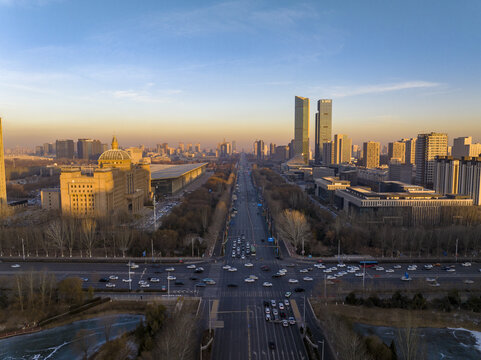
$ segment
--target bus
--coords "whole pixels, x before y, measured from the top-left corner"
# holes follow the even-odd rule
[[[254,245],[251,245],[251,250],[250,248],[251,252],[251,255],[254,256],[256,255],[256,249]]]
[[[372,260],[361,260],[359,263],[361,267],[370,268],[378,265],[378,261]]]

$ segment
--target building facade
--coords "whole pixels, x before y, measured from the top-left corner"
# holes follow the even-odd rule
[[[472,137],[460,137],[454,139],[451,154],[453,158],[460,159],[464,157],[477,157],[481,156],[481,144],[477,143],[472,144]]]
[[[51,188],[49,189],[42,189],[41,192],[41,203],[42,209],[49,210],[60,210],[61,208],[61,198],[60,189],[58,188]]]
[[[415,162],[416,146],[417,138],[412,138],[410,139],[406,139],[402,141],[405,143],[405,163],[408,164],[413,164],[414,166]]]
[[[416,143],[416,155],[415,159],[416,171],[416,183],[425,187],[433,188],[434,170],[436,156],[447,156],[448,140],[447,134],[443,133],[433,133],[427,134],[419,134]]]
[[[332,140],[332,99],[320,99],[317,104],[317,111],[315,119],[315,163],[320,164],[322,160],[323,145],[324,143]]]
[[[62,168],[60,179],[60,201],[63,214],[81,217],[100,217],[109,216],[117,212],[136,213],[142,209],[144,204],[150,200],[151,193],[150,182],[150,164],[133,164],[129,154],[125,151],[118,148],[118,143],[114,136],[111,149],[103,153],[99,158],[97,168],[66,167]]]
[[[381,143],[377,142],[370,141],[368,142],[363,143],[363,163],[364,167],[369,168],[375,168],[379,167],[380,159],[380,144]]]
[[[405,163],[405,152],[406,146],[405,142],[399,141],[395,141],[397,142],[390,142],[388,145],[388,159],[389,161],[393,160],[397,160],[403,164]]]
[[[295,119],[294,156],[302,155],[306,164],[308,163],[309,157],[309,108],[310,104],[309,102],[309,98],[307,98],[296,96],[295,99]]]
[[[57,140],[56,143],[56,158],[59,159],[73,159],[75,154],[74,149],[74,141],[72,140]]]

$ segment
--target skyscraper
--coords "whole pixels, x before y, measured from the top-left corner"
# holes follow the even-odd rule
[[[416,170],[416,183],[425,187],[432,188],[433,184],[435,157],[438,156],[447,156],[448,138],[447,134],[443,133],[433,133],[427,134],[419,134],[416,143],[416,154],[415,158]]]
[[[379,167],[380,157],[380,143],[378,142],[368,141],[370,142],[365,142],[363,145],[363,155],[364,161],[363,163],[366,168],[375,168]]]
[[[322,163],[325,165],[330,165],[335,163],[335,158],[334,153],[335,155],[334,146],[334,141],[328,141],[324,143],[323,144]]]
[[[350,163],[351,159],[352,149],[352,140],[347,135],[339,134],[334,135],[334,164]]]
[[[401,164],[405,163],[405,154],[406,146],[405,142],[401,141],[395,141],[397,142],[392,142],[388,143],[388,157],[389,161],[394,160],[398,160]]]
[[[323,144],[326,142],[331,141],[332,135],[332,99],[322,99],[318,101],[317,107],[318,111],[316,114],[315,123],[315,162],[320,164],[323,150]]]
[[[309,157],[309,100],[310,99],[296,96],[295,99],[295,126],[294,149],[294,156],[302,155],[306,164],[308,163]]]
[[[59,159],[73,159],[74,155],[74,144],[73,140],[57,140],[56,143],[56,157]]]
[[[6,206],[7,204],[6,183],[6,174],[5,170],[4,151],[3,143],[2,124],[2,120],[0,117],[0,207]]]
[[[408,164],[415,164],[415,160],[416,144],[417,140],[416,138],[412,138],[410,139],[404,139],[403,141],[405,144],[405,163]]]
[[[453,143],[452,152],[452,156],[457,159],[461,159],[463,157],[476,157],[480,156],[481,152],[481,144],[477,143],[472,144],[472,137],[461,137],[453,139]]]

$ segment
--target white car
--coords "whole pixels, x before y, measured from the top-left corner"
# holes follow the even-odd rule
[[[327,278],[327,280],[335,280],[336,278],[336,277],[332,275],[328,275]]]
[[[284,310],[284,304],[281,302],[279,302],[279,306],[278,304],[279,308],[279,310]]]
[[[388,269],[387,268],[386,273],[394,273],[394,270],[392,269]]]
[[[410,266],[406,269],[409,271],[413,271],[417,270],[417,267]]]
[[[251,278],[246,278],[244,281],[247,283],[251,283],[255,282],[255,280]]]
[[[175,268],[171,267],[164,269],[168,272],[172,272],[175,271]],[[195,266],[194,267],[195,269]]]
[[[285,268],[281,269],[280,268],[279,273],[286,273],[287,271],[287,269],[283,269]]]
[[[147,281],[143,280],[139,280],[138,283],[139,285],[147,283]]]
[[[256,280],[258,280],[258,277],[255,275],[250,275],[249,278]]]
[[[404,276],[402,276],[401,279],[403,281],[411,281],[412,279],[412,278]]]
[[[336,266],[340,267],[346,267],[346,264],[341,263]]]
[[[113,283],[106,283],[106,287],[110,288],[114,288],[116,285]]]
[[[297,284],[298,282],[298,280],[296,279],[289,279],[288,282],[292,284]]]
[[[192,264],[190,265],[189,266],[188,264],[187,269],[195,269],[196,267],[196,265]]]
[[[224,265],[222,268],[222,269],[227,270],[228,270],[232,267],[229,265]]]
[[[135,269],[139,268],[139,265],[138,265],[134,263],[133,262],[130,266],[131,269]]]
[[[168,281],[171,281],[176,280],[176,277],[171,275],[170,274],[167,278]]]
[[[251,267],[255,266],[251,263],[247,263],[243,265],[246,267]]]
[[[337,267],[331,267],[330,269],[333,271],[337,271]]]
[[[9,267],[13,268],[20,268],[20,265],[18,264],[14,264]]]
[[[264,282],[263,285],[265,287],[272,287],[272,283],[268,282]]]
[[[300,269],[299,272],[302,273],[306,273],[309,271],[306,269]]]
[[[237,268],[233,267],[231,267],[227,270],[230,272],[236,272],[237,270]]]
[[[376,271],[384,271],[384,268],[380,266],[378,267],[376,267]]]
[[[394,265],[393,268],[396,269],[400,269],[403,267],[400,265]]]
[[[455,268],[450,268],[445,271],[449,272],[455,272],[456,271]]]
[[[241,258],[243,261],[245,259],[245,255],[242,255]]]
[[[470,267],[472,264],[470,262],[467,262],[460,264],[464,267]]]
[[[431,264],[428,264],[424,265],[424,267],[426,270],[430,270],[433,269],[433,265]]]
[[[150,286],[150,284],[146,283],[140,284],[140,287],[143,288],[149,288]]]
[[[150,278],[150,282],[155,283],[159,283],[160,281],[160,279],[158,278],[152,277],[154,278]]]
[[[426,278],[426,281],[429,282],[434,282],[437,280],[434,278]]]
[[[365,275],[363,273],[359,272],[354,275],[357,277],[362,277]]]
[[[109,280],[118,280],[118,276],[114,275],[110,275],[112,276],[109,276]]]
[[[465,282],[463,283],[468,284],[472,284],[475,282],[473,280],[467,279],[463,281]]]
[[[313,278],[311,277],[307,277],[307,276],[302,279],[305,281],[313,281]]]
[[[128,282],[126,283],[131,282],[132,282],[132,279],[122,279],[123,282]]]
[[[333,271],[330,269],[326,269],[322,271],[325,273],[330,273]]]

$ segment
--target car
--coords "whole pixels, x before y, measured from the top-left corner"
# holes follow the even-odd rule
[[[198,278],[193,276],[193,277],[188,278],[193,281],[196,281],[200,279]]]
[[[282,277],[282,275],[278,273],[276,273],[272,275],[273,278],[277,278]]]
[[[304,288],[298,287],[293,290],[296,292],[303,292],[306,290]]]
[[[238,287],[238,285],[234,283],[230,283],[226,286],[230,288],[234,288]]]
[[[455,272],[456,271],[455,268],[449,268],[445,271],[450,272]]]
[[[294,317],[289,317],[288,320],[290,325],[295,325],[296,321],[295,321]]]
[[[144,283],[140,284],[140,287],[143,288],[149,288],[150,286],[151,285],[147,283]]]
[[[354,276],[359,277],[363,277],[364,275],[364,273],[359,272],[354,274],[356,275]]]
[[[285,295],[286,298],[288,298],[293,294],[290,292],[286,292]]]
[[[271,319],[271,315],[268,313],[265,314],[265,319],[266,321],[270,321]]]
[[[465,262],[461,264],[463,267],[470,267],[472,264],[469,262]]]
[[[134,263],[133,262],[130,266],[131,269],[135,269],[139,268],[139,265],[138,265]]]
[[[84,282],[88,282],[90,280],[87,278],[82,278],[80,279]]]
[[[377,266],[375,270],[378,271],[384,271],[384,267],[378,266],[378,268]]]
[[[258,280],[258,277],[255,275],[250,275],[249,278],[256,280]]]
[[[217,283],[212,279],[207,279],[209,280],[205,281],[206,284],[210,285],[214,285]]]
[[[176,280],[176,277],[175,276],[169,275],[167,278],[168,281],[172,281]]]
[[[249,283],[253,283],[256,281],[254,279],[250,278],[246,278],[245,277],[244,282]]]
[[[342,267],[340,268],[345,267],[346,267],[346,264],[342,263],[340,263],[336,265],[338,266],[336,267]]]
[[[118,280],[118,276],[114,275],[110,275],[112,276],[109,276],[109,280]]]
[[[190,265],[189,266],[188,264],[187,269],[195,269],[196,267],[196,265],[192,264]]]
[[[139,280],[138,283],[139,285],[147,283],[147,281],[143,280]]]
[[[305,281],[313,281],[313,278],[311,277],[307,277],[307,276],[302,279]]]
[[[201,273],[205,270],[201,267],[199,267],[195,269],[194,272],[195,273]]]
[[[222,268],[222,269],[227,270],[231,268],[231,266],[229,265],[224,265]]]
[[[472,284],[475,282],[473,280],[467,279],[463,281],[465,282],[463,283],[468,284]]]
[[[175,285],[179,286],[184,285],[184,282],[182,281],[175,281]]]
[[[429,282],[434,282],[437,280],[434,278],[428,278],[430,277],[426,278],[426,281]]]
[[[9,267],[14,268],[20,268],[20,265],[18,264],[13,264]]]
[[[247,267],[252,267],[255,266],[251,263],[245,263],[244,266]]]
[[[392,269],[386,269],[386,271],[384,272],[389,273],[394,273],[394,270]]]
[[[290,303],[288,299],[284,299],[284,304],[286,307],[290,306]]]
[[[433,269],[433,265],[431,264],[426,264],[426,266],[425,264],[423,268],[426,270],[429,270]]]
[[[330,271],[337,271],[337,267],[334,266],[334,267],[329,268],[332,270]]]
[[[307,273],[308,271],[308,269],[300,269],[299,272],[302,273]]]
[[[403,267],[400,265],[394,265],[393,268],[396,269],[400,269]]]
[[[204,283],[198,282],[200,283],[196,283],[195,286],[198,287],[206,287],[206,284]]]
[[[265,307],[265,312],[266,314],[270,314],[270,308],[269,307]]]
[[[335,280],[336,278],[336,276],[332,275],[328,275],[327,278],[327,280]]]
[[[297,279],[290,279],[287,281],[291,284],[295,284],[299,282]]]
[[[417,267],[409,266],[408,266],[407,270],[409,271],[413,271],[417,270]]]
[[[109,278],[103,277],[104,278],[100,278],[99,281],[100,282],[109,282]]]
[[[113,288],[117,286],[113,283],[106,283],[106,287],[111,288]]]
[[[126,283],[131,282],[132,282],[132,279],[122,279],[123,282],[128,282]]]
[[[162,284],[160,291],[162,292],[166,292],[167,290],[167,286],[163,285]]]
[[[288,327],[289,325],[289,324],[287,320],[283,320],[282,323],[283,327]]]
[[[238,268],[232,267],[227,270],[230,272],[235,272],[238,270],[236,269]]]
[[[276,348],[276,346],[274,342],[270,341],[269,340],[268,345],[270,350],[275,350]]]
[[[289,263],[285,266],[290,267],[295,267],[295,264],[293,263]]]
[[[275,300],[271,300],[271,305],[273,308],[277,306],[277,304]]]
[[[284,304],[281,302],[279,302],[278,306],[280,310],[284,310]]]
[[[170,272],[176,271],[175,270],[175,268],[171,267],[167,268],[166,267],[165,271]]]
[[[158,278],[153,277],[149,279],[150,282],[155,283],[159,283],[160,281],[160,279]]]
[[[245,255],[242,255],[241,258],[243,261],[245,259]]]
[[[325,273],[330,273],[333,271],[330,269],[326,269],[322,271]]]
[[[232,258],[235,258],[236,256],[236,254],[234,252],[232,255]]]
[[[279,314],[278,310],[275,308],[272,309],[272,313],[274,316],[278,316]]]
[[[271,269],[266,265],[262,265],[261,268],[262,271],[268,271]]]
[[[411,281],[412,279],[412,278],[404,276],[403,275],[400,279],[403,281]]]
[[[265,287],[272,287],[272,283],[268,282],[264,282],[263,285]]]

